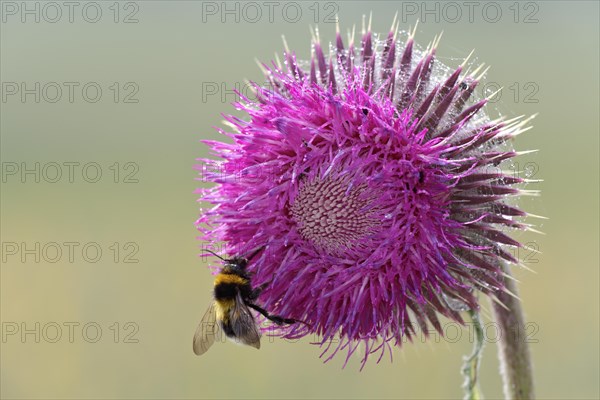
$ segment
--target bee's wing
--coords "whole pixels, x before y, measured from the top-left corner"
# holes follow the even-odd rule
[[[238,293],[230,321],[231,327],[237,339],[242,343],[260,349],[260,336],[261,338],[260,330],[251,312],[239,293]]]
[[[220,329],[216,320],[216,304],[212,303],[209,307],[204,315],[197,328],[193,340],[193,350],[196,355],[202,355],[210,348],[217,338],[221,334]]]

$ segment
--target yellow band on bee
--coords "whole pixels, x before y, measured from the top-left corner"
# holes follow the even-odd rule
[[[237,275],[233,274],[223,274],[221,273],[216,276],[214,283],[215,286],[221,284],[231,284],[244,285],[248,283],[248,280]]]
[[[229,299],[227,300],[216,300],[216,320],[226,322],[229,320],[229,315],[231,310],[235,305],[235,299]]]

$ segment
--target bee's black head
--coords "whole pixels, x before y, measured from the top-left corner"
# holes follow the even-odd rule
[[[240,256],[236,256],[234,257],[225,261],[225,266],[228,267],[233,270],[236,271],[245,272],[248,261],[246,258]]]
[[[246,269],[248,263],[250,259],[251,259],[263,249],[262,247],[256,251],[248,258],[238,255],[228,259],[225,259],[210,250],[205,250],[208,252],[220,258],[224,263],[222,270],[222,272],[227,273],[231,273],[236,274],[242,276],[247,276]]]

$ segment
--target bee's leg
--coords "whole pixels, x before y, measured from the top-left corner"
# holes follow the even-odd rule
[[[252,301],[256,300],[262,292],[268,285],[268,283],[264,283],[264,284],[258,287],[253,289],[248,297],[249,300]]]
[[[278,325],[288,324],[292,324],[298,322],[303,322],[293,319],[284,318],[282,317],[269,314],[266,310],[255,304],[251,303],[247,303],[247,305],[262,314],[264,317]]]

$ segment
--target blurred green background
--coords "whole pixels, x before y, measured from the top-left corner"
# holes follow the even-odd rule
[[[2,265],[1,270],[1,398],[441,398],[461,398],[460,359],[471,350],[467,331],[448,330],[448,340],[419,341],[394,350],[394,361],[372,362],[359,374],[359,358],[341,370],[341,357],[323,365],[319,348],[305,340],[295,343],[265,340],[261,351],[225,343],[198,359],[191,350],[192,334],[210,299],[212,280],[205,261],[200,259],[193,222],[197,218],[195,158],[208,154],[200,139],[219,137],[212,127],[220,125],[220,113],[231,112],[235,95],[224,93],[248,79],[261,80],[255,58],[268,61],[283,50],[281,34],[302,59],[309,57],[309,26],[318,24],[324,42],[334,39],[333,13],[337,13],[344,32],[372,10],[374,31],[386,33],[397,10],[403,31],[420,19],[416,40],[423,46],[444,30],[438,54],[441,61],[455,68],[474,47],[475,62],[493,66],[487,76],[488,88],[504,87],[502,98],[487,109],[493,116],[541,113],[534,121],[534,129],[518,138],[515,148],[541,150],[516,161],[544,183],[529,186],[543,191],[542,197],[521,199],[523,209],[550,219],[533,220],[546,235],[516,232],[515,237],[539,249],[543,254],[519,253],[520,259],[537,273],[515,270],[530,327],[538,397],[543,398],[599,398],[599,268],[598,245],[599,133],[598,2],[476,3],[472,11],[460,1],[455,8],[432,2],[300,2],[292,4],[257,2],[258,8],[240,3],[185,1],[75,2],[70,16],[68,6],[3,1],[1,35],[1,151],[3,178],[1,196]],[[489,399],[502,397],[495,343],[487,344],[481,374],[483,391]],[[34,170],[39,163],[39,184],[34,172],[22,176],[23,169]]]

